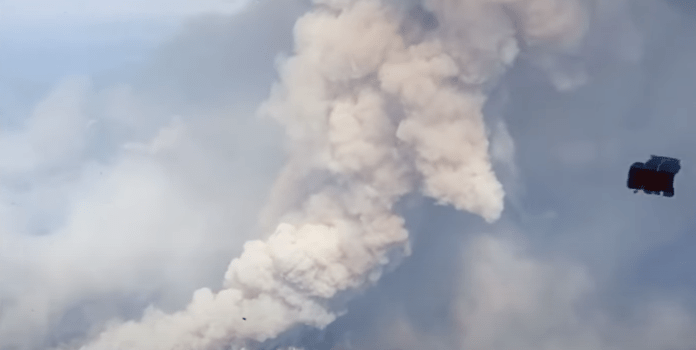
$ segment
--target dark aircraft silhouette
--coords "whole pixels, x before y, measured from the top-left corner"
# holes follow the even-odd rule
[[[645,163],[636,162],[630,167],[627,184],[629,189],[634,189],[634,193],[642,190],[648,194],[654,194],[659,195],[661,191],[665,197],[670,197],[674,196],[674,189],[673,184],[674,178],[681,168],[679,159],[652,155],[651,158]]]

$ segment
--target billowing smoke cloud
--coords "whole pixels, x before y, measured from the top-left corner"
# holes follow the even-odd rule
[[[504,192],[492,169],[482,110],[491,88],[516,59],[522,44],[540,51],[541,62],[561,90],[581,83],[552,58],[557,54],[571,53],[579,47],[590,22],[583,2],[570,0],[460,1],[428,0],[422,6],[434,14],[438,25],[423,26],[418,42],[403,29],[404,14],[389,2],[376,0],[316,0],[313,10],[300,18],[295,25],[295,55],[279,64],[280,82],[273,87],[270,98],[259,111],[279,121],[286,129],[289,158],[274,187],[263,215],[264,225],[281,222],[267,239],[245,243],[241,256],[230,263],[221,292],[206,288],[196,291],[190,304],[182,311],[169,314],[150,307],[141,320],[112,325],[81,350],[132,349],[221,349],[230,345],[243,346],[271,339],[301,324],[323,329],[345,311],[345,302],[354,293],[374,284],[384,271],[411,253],[403,219],[393,211],[397,199],[417,188],[440,203],[482,216],[488,223],[498,220],[503,209]]]
[[[231,256],[240,254],[243,242],[255,237],[255,218],[276,172],[282,164],[282,155],[273,136],[276,130],[248,121],[273,81],[273,54],[291,49],[291,27],[303,7],[287,3],[283,6],[255,6],[242,17],[208,17],[183,27],[183,34],[156,49],[151,66],[119,68],[116,72],[97,72],[90,78],[67,76],[46,94],[37,88],[13,91],[23,99],[35,99],[15,110],[2,109],[0,136],[0,349],[45,349],[83,336],[92,329],[101,329],[109,318],[139,319],[148,303],[167,311],[180,309],[190,301],[192,292],[204,286],[218,289]],[[58,33],[48,39],[72,41],[84,52],[96,49],[90,42],[79,44],[80,36],[61,38]],[[214,57],[201,57],[193,47],[216,47]],[[34,73],[42,70],[28,62],[17,71]],[[258,27],[261,18],[275,23],[273,30]],[[256,86],[230,77],[253,76]],[[4,46],[3,55],[18,55],[11,47]],[[26,41],[29,48],[42,47],[42,42]],[[5,71],[12,69],[12,61],[2,60]],[[258,42],[244,35],[253,31]],[[85,61],[100,61],[89,54]],[[28,58],[35,58],[36,52],[27,52]],[[208,100],[195,99],[203,94]],[[52,65],[56,57],[46,59]]]

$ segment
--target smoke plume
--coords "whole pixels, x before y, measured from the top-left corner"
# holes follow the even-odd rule
[[[261,116],[275,118],[286,129],[288,160],[274,186],[263,216],[263,225],[278,225],[266,239],[246,242],[243,253],[229,264],[222,290],[216,292],[206,288],[197,290],[186,309],[170,314],[150,307],[140,321],[112,325],[81,350],[135,349],[160,350],[222,349],[231,345],[246,346],[266,341],[300,325],[323,328],[345,312],[345,302],[354,294],[374,284],[384,272],[410,254],[409,239],[403,219],[394,212],[394,205],[402,196],[417,189],[438,202],[479,215],[489,223],[498,220],[503,209],[504,191],[492,168],[482,110],[491,88],[512,64],[523,46],[542,50],[547,55],[573,52],[580,44],[588,26],[588,12],[580,0],[479,0],[473,1],[425,0],[422,5],[430,18],[407,31],[404,24],[409,14],[387,0],[315,0],[313,9],[295,22],[295,54],[278,64],[279,82],[273,86],[269,99],[259,109]]]

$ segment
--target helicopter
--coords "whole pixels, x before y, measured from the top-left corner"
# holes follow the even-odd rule
[[[664,197],[674,197],[674,191],[673,182],[675,176],[681,168],[679,159],[667,157],[651,155],[651,157],[646,163],[636,162],[632,164],[629,171],[627,185],[629,189],[633,189],[635,194],[641,190],[648,194],[660,195],[660,191]]]

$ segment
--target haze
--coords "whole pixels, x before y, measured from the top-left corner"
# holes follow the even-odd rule
[[[696,102],[696,18],[674,2],[639,0],[477,0],[457,1],[325,0],[89,2],[7,0],[0,2],[0,350],[317,349],[599,349],[664,350],[696,348],[696,298],[693,161]],[[635,194],[625,186],[629,166],[654,154],[682,160],[673,198]]]

